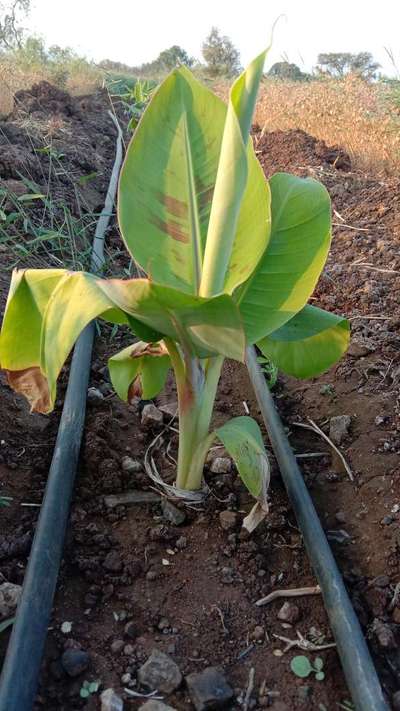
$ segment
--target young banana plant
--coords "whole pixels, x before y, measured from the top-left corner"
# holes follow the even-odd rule
[[[320,374],[342,356],[349,342],[349,325],[343,318],[307,305],[327,257],[331,236],[330,199],[324,187],[316,181],[278,172],[268,183],[257,160],[249,134],[266,53],[260,54],[234,83],[227,106],[184,67],[176,68],[157,89],[130,142],[120,178],[118,208],[120,229],[128,251],[149,277],[129,280],[102,279],[93,274],[50,269],[14,271],[0,337],[0,362],[12,387],[29,399],[33,410],[47,414],[54,406],[57,376],[81,331],[92,319],[100,317],[112,323],[125,324],[140,340],[110,359],[109,368],[115,391],[126,401],[136,394],[146,399],[155,397],[164,385],[170,366],[175,372],[179,404],[179,446],[176,487],[195,491],[202,487],[203,468],[210,446],[218,438],[235,461],[239,474],[254,497],[266,508],[268,464],[259,427],[250,417],[237,417],[212,431],[211,419],[223,358],[244,362],[246,346],[254,344],[284,372],[303,378]]]

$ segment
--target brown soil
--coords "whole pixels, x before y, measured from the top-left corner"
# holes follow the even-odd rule
[[[90,384],[102,390],[105,399],[89,404],[80,466],[36,707],[50,711],[100,708],[97,694],[87,701],[78,697],[83,680],[100,679],[102,689],[112,686],[123,695],[122,675],[130,673],[135,690],[137,670],[154,647],[169,652],[184,674],[220,664],[238,699],[245,693],[251,668],[255,668],[255,689],[250,707],[256,711],[266,705],[278,710],[337,708],[348,696],[336,651],[323,651],[325,681],[298,679],[290,670],[290,661],[299,650],[276,656],[286,645],[273,635],[295,639],[297,630],[305,636],[331,641],[328,619],[319,597],[298,598],[299,619],[289,627],[276,619],[282,600],[258,609],[253,602],[274,589],[316,584],[272,456],[271,514],[250,538],[240,528],[240,521],[251,503],[234,473],[206,476],[212,492],[202,512],[188,511],[185,524],[176,528],[164,522],[159,504],[106,509],[104,495],[150,487],[144,474],[126,475],[120,464],[127,453],[140,461],[156,433],[140,426],[141,405],[128,407],[112,395],[104,367],[107,355],[126,344],[126,335],[120,330],[116,336],[105,331],[98,340]],[[387,695],[400,688],[398,650],[384,647],[375,620],[383,621],[398,643],[400,608],[389,606],[399,575],[399,549],[400,357],[399,353],[400,293],[399,221],[400,181],[352,173],[348,157],[340,149],[331,148],[299,131],[255,136],[256,150],[267,175],[282,169],[318,178],[326,184],[333,198],[335,227],[331,254],[315,295],[315,303],[352,318],[353,342],[348,355],[326,375],[307,383],[281,378],[276,389],[276,402],[290,432],[291,442],[297,453],[324,452],[323,458],[300,459],[307,483],[326,530],[346,529],[352,542],[332,545],[373,652]],[[103,95],[76,100],[47,87],[19,96],[19,108],[0,129],[0,177],[19,179],[14,162],[30,172],[44,189],[49,156],[33,151],[27,122],[53,123],[60,118],[64,131],[57,129],[57,149],[76,173],[96,171],[97,210],[101,203],[112,163],[115,130],[106,114],[107,102]],[[29,414],[26,405],[0,381],[0,494],[14,497],[10,506],[1,510],[0,577],[21,584],[39,508],[20,505],[41,503],[56,433],[66,375],[62,375],[56,412],[47,418]],[[227,363],[222,378],[215,416],[217,422],[244,412],[243,400],[256,418],[259,413],[244,370]],[[351,483],[322,439],[292,424],[311,418],[323,427],[332,415],[352,415],[350,435],[341,448],[355,475]],[[60,668],[60,654],[70,647],[81,647],[90,654],[90,667],[76,679],[69,679]],[[172,456],[176,451],[176,433],[166,428],[156,462],[166,477],[173,471],[165,452],[170,440]],[[238,512],[238,525],[231,531],[221,530],[219,512],[228,509]],[[180,710],[193,708],[184,685],[167,703]],[[70,178],[56,187],[74,211],[78,208]],[[9,276],[0,273],[1,302],[4,306]],[[176,401],[172,383],[157,403]],[[257,642],[252,637],[256,626],[264,627],[265,637]],[[391,271],[379,272],[355,265],[355,261]],[[125,646],[117,653],[112,651],[112,643],[121,638]],[[0,660],[6,648],[7,632],[0,637]],[[72,622],[71,633],[63,634],[60,628],[64,621]],[[126,708],[139,708],[140,702],[126,697]],[[5,250],[1,257],[7,265],[10,256]],[[116,245],[115,228],[109,234]],[[237,700],[230,708],[243,708]],[[35,139],[43,145],[43,133]]]

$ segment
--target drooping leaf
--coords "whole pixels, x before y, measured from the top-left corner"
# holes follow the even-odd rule
[[[136,396],[145,399],[152,399],[163,389],[170,366],[170,360],[167,349],[162,343],[151,344],[140,341],[129,346],[110,358],[108,364],[111,381],[115,390],[121,399],[126,401]]]
[[[173,338],[192,354],[203,357],[220,354],[240,360],[244,359],[245,339],[238,309],[230,295],[222,295],[213,299],[204,299],[154,284],[145,279],[119,280],[103,280],[85,272],[72,273],[61,270],[29,270],[15,274],[0,338],[0,364],[7,372],[10,384],[29,399],[33,410],[46,413],[52,409],[55,397],[56,381],[60,371],[79,334],[92,319],[100,317],[113,323],[142,323],[147,333]]]
[[[156,91],[137,128],[129,146],[121,174],[119,192],[119,220],[124,240],[131,254],[154,281],[179,289],[191,294],[197,293],[201,272],[227,109],[224,103],[209,90],[198,82],[186,67],[180,67],[172,72]],[[248,145],[247,154],[249,180],[245,176],[245,188],[225,290],[230,291],[249,276],[265,248],[269,229],[269,189],[251,145]],[[230,205],[224,219],[230,220],[230,211],[235,210],[235,205]]]
[[[270,242],[253,275],[236,293],[248,340],[253,343],[275,331],[288,321],[305,306],[314,289],[325,262],[329,250],[331,235],[331,222],[330,199],[325,187],[320,183],[312,179],[305,179],[283,173],[277,173],[270,179],[272,220]]]
[[[249,417],[241,416],[232,419],[216,430],[216,435],[220,440],[233,459],[240,475],[247,488],[254,497],[266,503],[266,495],[269,484],[270,473],[268,460],[265,450],[260,430],[256,421]]]
[[[286,373],[299,378],[305,378],[317,376],[331,367],[345,352],[349,344],[350,336],[349,322],[343,318],[315,307],[307,305],[295,316],[284,325],[257,343],[264,355],[274,362],[277,367]]]

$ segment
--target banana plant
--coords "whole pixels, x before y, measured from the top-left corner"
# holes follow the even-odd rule
[[[210,424],[222,365],[225,357],[244,363],[246,348],[255,343],[264,355],[283,371],[299,378],[314,377],[330,367],[345,352],[350,338],[347,320],[307,304],[326,261],[331,239],[330,197],[321,183],[279,172],[267,182],[249,138],[253,113],[266,53],[261,53],[232,85],[228,105],[197,81],[186,67],[175,68],[157,89],[139,123],[128,148],[120,179],[118,201],[119,226],[128,252],[148,277],[135,279],[103,279],[95,274],[54,269],[14,271],[0,337],[0,362],[12,387],[27,397],[34,411],[47,413],[54,407],[57,377],[82,329],[95,317],[126,326],[139,339],[109,360],[110,376],[118,396],[128,401],[133,397],[154,398],[164,386],[169,369],[173,367],[177,385],[180,430],[176,486],[179,490],[201,490],[206,456],[215,439],[220,441],[235,461],[240,476],[261,507],[267,510],[268,462],[258,424],[249,417],[236,417],[215,430]]]

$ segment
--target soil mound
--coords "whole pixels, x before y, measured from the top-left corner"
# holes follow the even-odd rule
[[[280,171],[296,172],[298,168],[330,165],[339,170],[351,171],[351,161],[349,155],[341,148],[337,146],[328,147],[324,141],[319,140],[302,130],[278,131],[263,133],[260,129],[256,129],[254,136],[255,150],[267,176]]]

